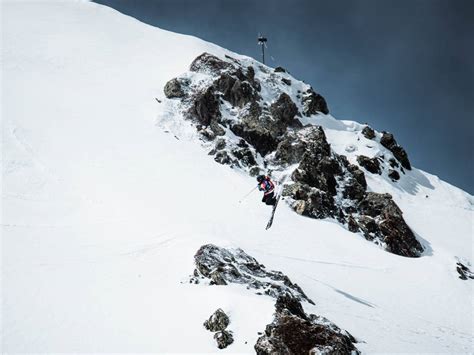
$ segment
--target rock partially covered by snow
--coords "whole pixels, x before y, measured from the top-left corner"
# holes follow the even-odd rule
[[[194,278],[209,279],[211,285],[226,285],[230,283],[246,284],[247,288],[257,290],[257,294],[265,294],[276,298],[283,294],[290,294],[297,299],[305,302],[314,303],[308,298],[297,284],[292,283],[290,279],[280,271],[272,271],[268,270],[254,258],[247,254],[241,249],[226,249],[210,244],[201,247],[194,256],[196,268],[194,272]]]
[[[365,197],[358,205],[359,214],[357,218],[361,229],[367,239],[372,240],[376,239],[384,244],[388,251],[399,255],[413,257],[420,256],[423,251],[423,247],[416,238],[413,232],[408,226],[403,218],[402,212],[393,200],[391,194],[381,194],[372,192],[368,192]]]
[[[361,155],[357,157],[357,162],[368,171],[373,174],[377,174],[380,175],[381,173],[380,163],[378,158],[369,158],[365,156]]]
[[[165,96],[168,98],[180,98],[184,96],[185,94],[182,88],[180,81],[176,78],[174,78],[166,83],[164,90]]]
[[[459,278],[463,280],[474,279],[474,272],[471,271],[468,266],[464,265],[462,262],[458,261],[456,265],[456,269],[459,274]]]
[[[230,322],[229,318],[222,309],[217,309],[204,323],[205,328],[210,331],[215,332],[214,337],[217,343],[218,349],[223,349],[233,343],[234,339],[231,331],[226,330],[226,329]]]
[[[209,319],[204,322],[204,327],[210,331],[216,332],[217,331],[221,331],[226,329],[230,322],[229,318],[225,312],[221,309],[219,308],[211,315]]]
[[[380,139],[380,143],[386,148],[392,152],[394,156],[406,170],[411,170],[411,165],[409,161],[408,156],[404,148],[397,144],[393,134],[387,132],[383,132],[382,138]]]
[[[233,335],[231,331],[223,330],[224,331],[219,331],[214,334],[214,338],[216,341],[219,349],[223,349],[232,344],[234,341]]]
[[[341,329],[327,319],[317,316],[313,314],[307,315],[304,311],[299,301],[289,295],[283,295],[278,298],[275,306],[276,310],[273,322],[266,327],[265,332],[257,341],[254,347],[257,355],[264,355],[285,354],[289,355],[296,354],[357,354],[359,353],[354,344],[356,341],[349,333]]]

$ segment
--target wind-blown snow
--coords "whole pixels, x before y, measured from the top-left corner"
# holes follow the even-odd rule
[[[420,259],[404,258],[384,251],[333,222],[302,218],[281,203],[271,230],[265,231],[269,210],[255,193],[241,203],[237,202],[255,184],[252,178],[214,162],[195,142],[164,132],[155,125],[163,88],[166,81],[186,71],[192,60],[202,52],[244,58],[217,46],[189,36],[180,35],[148,26],[106,7],[87,2],[2,2],[2,339],[4,352],[218,352],[211,334],[201,324],[219,307],[229,314],[235,341],[225,352],[252,352],[258,334],[272,319],[273,299],[256,295],[238,286],[213,287],[188,284],[188,276],[193,270],[193,255],[202,244],[239,247],[270,268],[284,271],[317,305],[304,304],[307,311],[327,317],[359,339],[358,349],[368,352],[472,352],[472,282],[459,280],[455,267],[456,258],[472,263],[472,196],[416,168],[408,172],[398,184],[367,173],[370,190],[391,193],[404,213],[404,218],[428,250]],[[380,148],[360,134],[363,125],[322,115],[313,122],[323,126],[333,149],[354,161],[357,154],[375,156]]]

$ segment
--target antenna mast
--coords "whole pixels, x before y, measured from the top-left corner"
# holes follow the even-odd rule
[[[259,35],[258,38],[258,45],[261,45],[262,49],[262,63],[265,64],[265,50],[267,39],[267,38],[261,35]]]

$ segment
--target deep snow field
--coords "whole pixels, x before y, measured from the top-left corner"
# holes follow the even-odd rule
[[[316,305],[303,304],[306,310],[326,317],[358,338],[357,348],[366,353],[473,353],[473,282],[460,280],[455,268],[456,258],[472,264],[473,230],[473,197],[428,173],[414,168],[401,183],[396,184],[367,175],[370,190],[391,193],[408,223],[427,250],[421,258],[405,258],[387,252],[357,234],[351,233],[335,222],[300,217],[282,202],[270,231],[264,231],[270,210],[261,204],[258,193],[238,203],[256,182],[242,172],[215,163],[195,141],[174,136],[155,124],[164,110],[154,98],[162,99],[164,83],[187,70],[193,59],[202,53],[238,55],[202,40],[151,27],[107,7],[83,1],[51,2],[2,1],[2,346],[4,352],[63,352],[252,353],[258,335],[272,319],[274,300],[266,296],[258,296],[238,285],[222,286],[190,285],[187,279],[194,269],[193,255],[202,244],[211,243],[226,247],[239,247],[269,268],[282,271],[299,284]],[[322,115],[312,122],[323,126],[334,150],[342,155],[348,142],[357,145],[353,131],[358,124]],[[230,315],[235,342],[225,350],[218,350],[211,335],[201,324],[219,306]]]

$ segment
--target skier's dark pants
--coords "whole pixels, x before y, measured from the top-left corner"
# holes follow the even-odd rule
[[[274,205],[275,203],[275,199],[274,192],[270,192],[272,193],[263,196],[262,202],[263,202],[267,205]]]

